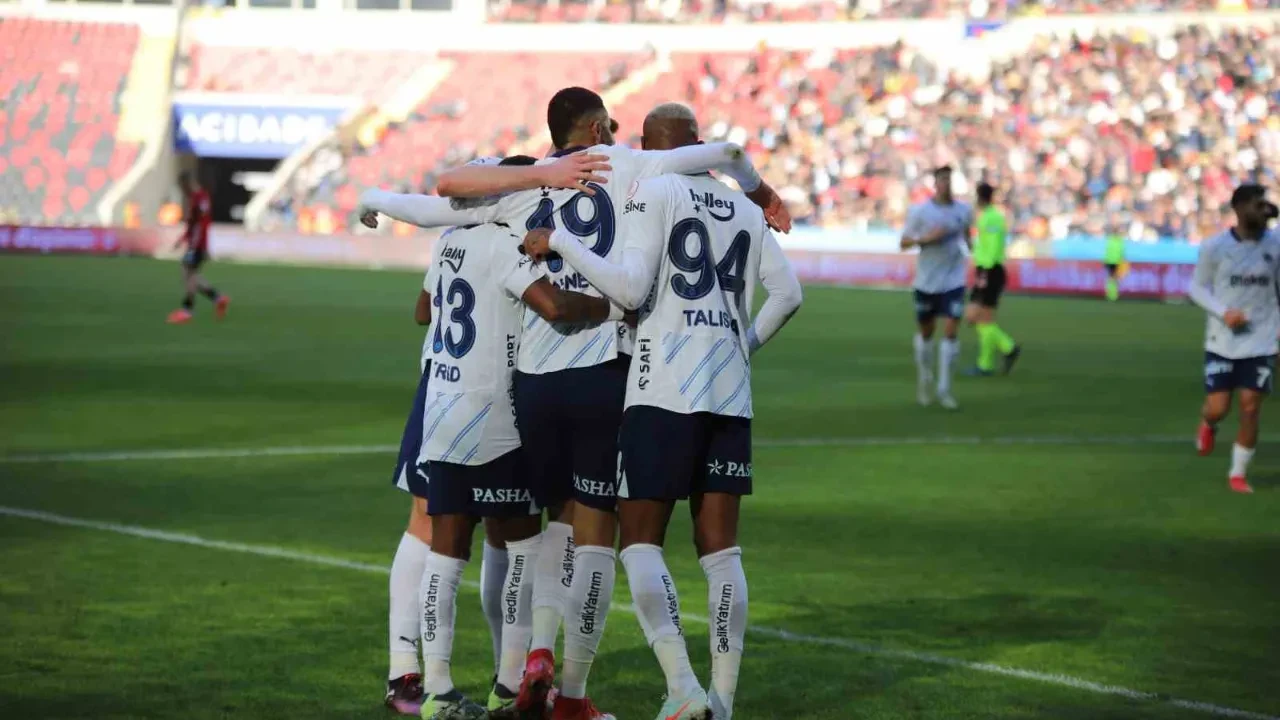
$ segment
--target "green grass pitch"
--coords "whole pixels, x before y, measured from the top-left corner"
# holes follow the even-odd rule
[[[1280,416],[1263,416],[1264,439],[1252,474],[1259,493],[1245,498],[1226,491],[1230,420],[1214,458],[1196,458],[1191,445],[1200,395],[1202,315],[1185,305],[1007,297],[1001,322],[1027,349],[1011,378],[957,379],[958,413],[915,407],[911,306],[906,294],[809,288],[801,315],[756,359],[756,493],[744,506],[743,535],[753,623],[738,700],[738,719],[1020,718],[1093,719],[1256,717],[1280,714],[1280,455]],[[0,718],[386,718],[380,703],[386,665],[386,577],[375,570],[388,565],[406,519],[408,500],[389,486],[393,452],[133,459],[58,458],[60,454],[177,449],[373,446],[397,444],[413,390],[422,331],[411,321],[420,275],[214,264],[207,275],[234,299],[229,320],[216,325],[204,299],[190,327],[164,324],[180,293],[177,265],[144,260],[0,257],[0,506],[336,558],[377,567],[362,570],[171,542],[0,514]],[[615,609],[592,677],[592,695],[624,720],[648,719],[657,712],[663,683],[634,616]],[[481,699],[492,667],[476,591],[467,587],[460,598],[455,680]],[[667,545],[686,614],[706,616],[705,585],[693,554],[687,516],[678,512]],[[693,620],[686,627],[695,664],[706,677],[707,628]],[[976,342],[966,328],[964,362],[971,363]],[[1061,676],[1052,683],[1001,670]],[[628,601],[621,578],[614,609]]]

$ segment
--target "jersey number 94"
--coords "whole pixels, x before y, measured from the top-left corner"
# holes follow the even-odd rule
[[[671,263],[685,274],[672,276],[671,288],[679,297],[689,300],[698,300],[708,295],[718,283],[723,290],[733,293],[735,307],[746,287],[743,277],[750,245],[750,234],[746,231],[740,231],[734,238],[724,257],[717,262],[711,257],[709,232],[700,218],[687,218],[676,223],[669,237],[667,250]],[[692,237],[694,248],[690,253],[689,242]]]

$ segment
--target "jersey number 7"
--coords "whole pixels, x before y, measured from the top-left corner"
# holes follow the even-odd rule
[[[614,244],[616,228],[613,206],[610,197],[603,187],[595,183],[588,183],[595,195],[579,192],[561,207],[559,215],[564,228],[578,238],[597,237],[590,250],[598,256],[606,257]],[[555,208],[551,199],[544,196],[526,222],[526,230],[541,228],[555,230]],[[583,219],[578,210],[579,201],[585,197],[593,204],[594,214],[588,219]],[[553,274],[563,271],[563,259],[557,255],[547,259],[547,267]]]
[[[733,293],[736,307],[745,288],[743,277],[750,245],[750,233],[741,230],[734,238],[723,258],[717,262],[711,257],[709,232],[700,218],[687,218],[676,223],[670,235],[668,243],[668,255],[673,265],[685,273],[696,273],[692,280],[688,275],[674,275],[671,280],[672,290],[679,296],[688,300],[697,300],[709,294],[718,282],[723,290]],[[696,240],[694,252],[690,253],[687,243],[691,237]]]

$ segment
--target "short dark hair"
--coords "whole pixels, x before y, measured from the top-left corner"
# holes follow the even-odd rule
[[[978,201],[982,203],[992,203],[994,199],[995,189],[992,185],[986,182],[981,182],[977,186],[976,193]]]
[[[951,173],[953,169],[950,164],[943,164],[938,166],[933,169],[932,174],[936,176],[936,175],[944,173]]]
[[[562,149],[568,144],[571,133],[585,115],[605,108],[603,100],[597,93],[584,88],[575,86],[562,89],[553,96],[548,105],[547,114],[547,123],[553,144],[557,149]]]
[[[523,155],[516,155],[507,157],[501,160],[499,164],[501,166],[527,166],[536,164],[537,160],[531,156]]]
[[[1233,192],[1230,201],[1230,205],[1234,209],[1246,203],[1265,196],[1266,192],[1265,188],[1261,185],[1257,183],[1246,183],[1237,187]]]

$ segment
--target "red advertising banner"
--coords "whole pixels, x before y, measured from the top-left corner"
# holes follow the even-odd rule
[[[915,257],[908,254],[866,254],[788,250],[787,254],[802,282],[843,286],[910,287],[914,276]],[[1006,265],[1007,291],[1030,294],[1102,296],[1107,278],[1107,269],[1100,263],[1041,258],[1009,261]],[[1121,280],[1121,291],[1124,296],[1158,299],[1186,297],[1195,266],[1178,264],[1132,264]]]
[[[0,253],[82,254],[101,255],[153,255],[164,242],[161,233],[154,229],[133,230],[113,228],[79,227],[36,227],[0,225]]]

